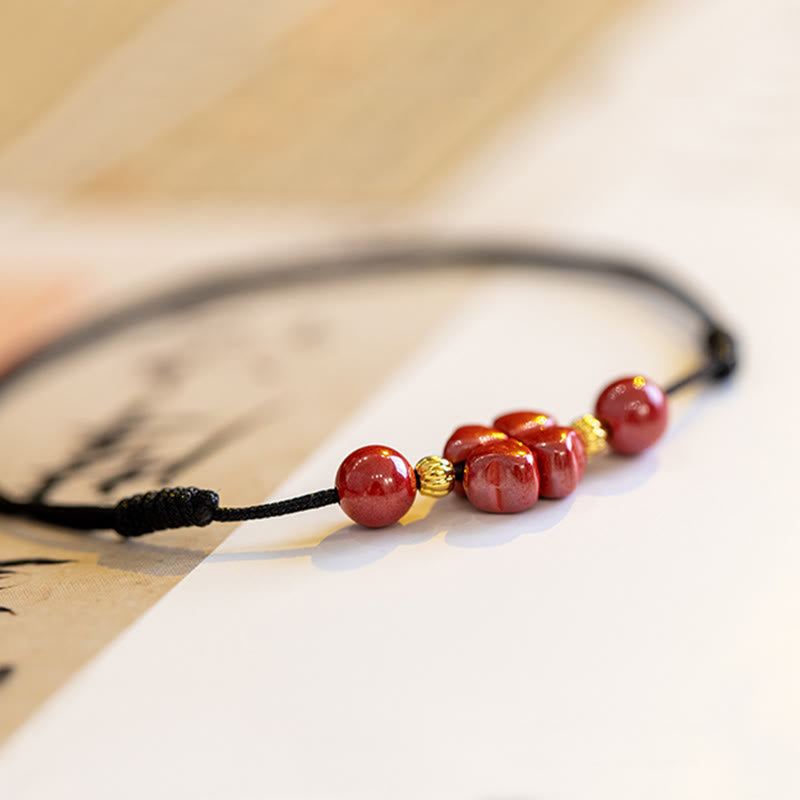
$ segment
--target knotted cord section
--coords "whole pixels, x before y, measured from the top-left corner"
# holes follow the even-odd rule
[[[219,497],[216,491],[192,487],[175,487],[135,495],[120,501],[114,509],[114,529],[124,537],[133,537],[162,530],[193,526],[206,526],[212,522],[219,505]]]

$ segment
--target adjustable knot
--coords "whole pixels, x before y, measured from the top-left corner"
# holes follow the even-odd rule
[[[198,489],[193,487],[175,487],[135,495],[120,501],[114,509],[114,529],[123,536],[132,537],[162,530],[193,526],[205,526],[211,523],[219,504],[219,496],[215,491]]]
[[[713,376],[720,380],[726,378],[734,372],[737,366],[737,357],[735,341],[731,334],[719,327],[712,327],[707,336],[707,351],[713,362]]]

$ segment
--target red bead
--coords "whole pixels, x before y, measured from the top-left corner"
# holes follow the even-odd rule
[[[335,483],[343,511],[357,523],[369,527],[383,527],[398,521],[412,506],[416,493],[416,477],[413,467],[399,452],[385,446],[369,445],[358,449],[345,458],[338,470]]]
[[[595,415],[609,429],[609,444],[616,452],[626,454],[637,454],[654,444],[661,436],[666,428],[668,420],[667,397],[663,390],[656,384],[640,376],[618,380],[604,389],[597,401]]]
[[[512,438],[520,439],[523,434],[528,431],[552,427],[556,426],[556,420],[545,412],[522,410],[505,414],[494,420],[493,427],[503,432]]]
[[[540,479],[540,493],[542,497],[555,498],[565,497],[573,492],[583,476],[586,465],[586,456],[584,444],[576,430],[566,427],[551,427],[529,431],[523,434],[521,440],[532,452],[538,468]]]
[[[465,425],[457,429],[448,440],[444,447],[443,456],[455,464],[464,461],[476,447],[491,442],[507,440],[506,434],[498,430],[480,425]],[[454,486],[454,493],[464,497],[464,490],[461,482],[456,482]]]
[[[539,494],[539,475],[533,455],[527,447],[516,440],[508,439],[481,445],[473,450],[465,462],[464,487],[467,498],[479,510],[496,513],[511,513],[526,510],[537,502]]]

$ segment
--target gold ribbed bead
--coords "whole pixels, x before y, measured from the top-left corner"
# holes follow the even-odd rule
[[[415,469],[419,479],[419,493],[423,495],[438,498],[444,497],[453,489],[455,482],[455,471],[453,463],[447,459],[437,456],[428,456],[423,458],[416,464]]]
[[[584,444],[586,454],[588,458],[598,455],[606,451],[609,447],[608,440],[608,432],[603,424],[594,415],[587,414],[573,421],[570,426],[578,432]]]

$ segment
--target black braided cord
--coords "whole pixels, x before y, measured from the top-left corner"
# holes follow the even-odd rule
[[[330,255],[266,266],[246,266],[238,270],[224,269],[225,277],[206,279],[124,306],[62,336],[0,374],[0,394],[23,377],[49,363],[143,323],[172,314],[177,314],[235,296],[311,282],[329,282],[357,275],[375,275],[402,270],[410,271],[438,267],[478,268],[497,267],[565,271],[620,279],[667,295],[693,314],[702,325],[701,364],[666,387],[667,394],[674,394],[700,381],[722,381],[737,369],[737,353],[734,338],[690,292],[647,266],[628,259],[547,246],[482,243],[430,243],[412,246],[367,248],[342,255]],[[151,491],[121,500],[115,507],[55,505],[31,501],[13,501],[0,492],[0,514],[21,517],[76,530],[112,529],[127,538],[162,530],[286,515],[339,502],[337,489],[329,489],[278,502],[240,508],[220,508],[217,492],[193,487],[176,487]],[[456,465],[457,479],[463,478],[463,463]]]
[[[219,508],[215,510],[213,518],[216,521],[228,522],[233,521],[242,521],[287,515],[331,505],[339,502],[339,494],[335,488],[330,488],[286,500],[265,504],[241,508]]]

